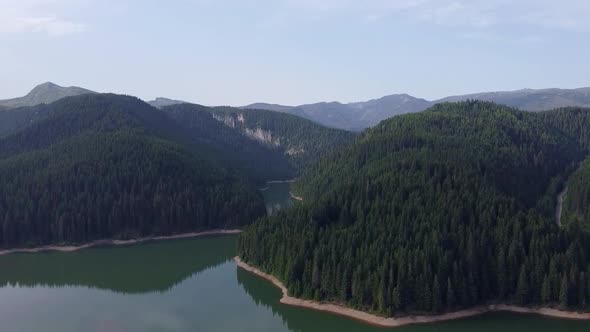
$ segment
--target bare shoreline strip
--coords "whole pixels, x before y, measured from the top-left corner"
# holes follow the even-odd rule
[[[289,192],[290,195],[292,199],[294,199],[298,201],[303,201],[303,197],[297,196],[292,192]]]
[[[268,181],[265,183],[269,184],[273,184],[286,183],[292,183],[296,181],[298,179],[292,179],[288,180],[278,180]]]
[[[335,304],[323,303],[296,298],[289,296],[286,287],[277,278],[243,262],[239,257],[233,258],[239,267],[269,281],[281,290],[283,295],[279,303],[321,311],[339,315],[361,321],[368,324],[383,327],[398,327],[406,325],[432,323],[465,318],[480,315],[485,313],[501,311],[525,314],[534,314],[557,318],[575,320],[590,320],[590,313],[581,313],[564,311],[548,308],[529,308],[500,304],[494,305],[480,306],[469,309],[437,315],[429,316],[410,316],[395,318],[387,318],[378,316],[365,312]]]
[[[238,234],[243,231],[236,229],[227,230],[223,229],[216,229],[218,230],[213,230],[198,232],[185,233],[167,236],[155,236],[126,240],[99,240],[76,246],[68,246],[52,245],[30,248],[19,248],[0,251],[0,256],[5,255],[19,253],[35,253],[51,251],[62,252],[72,252],[99,246],[117,246],[137,244],[150,241],[156,241],[180,239],[211,235],[221,235]]]

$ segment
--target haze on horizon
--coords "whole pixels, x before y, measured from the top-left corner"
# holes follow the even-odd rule
[[[49,80],[64,86],[74,85],[98,91],[131,94],[147,100],[160,96],[211,105],[243,105],[255,102],[267,102],[293,105],[334,100],[344,102],[365,100],[393,93],[405,93],[428,99],[483,91],[512,90],[524,88],[572,88],[589,86],[590,69],[588,65],[590,21],[590,2],[583,0],[523,0],[518,2],[506,0],[322,0],[217,0],[151,1],[129,0],[0,0],[0,39],[4,52],[0,52],[0,99],[25,95],[35,85]]]

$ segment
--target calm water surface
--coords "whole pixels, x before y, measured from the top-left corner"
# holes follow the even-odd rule
[[[0,331],[54,331],[58,332],[81,331],[97,332],[140,331],[289,331],[295,332],[348,331],[371,332],[384,330],[332,315],[279,305],[280,291],[268,283],[237,268],[231,259],[235,253],[236,236],[221,236],[153,243],[127,247],[91,249],[73,253],[18,254],[0,257]],[[540,331],[590,331],[590,323],[547,319],[539,317],[508,314],[490,314],[471,319],[428,325],[414,326],[396,329],[400,332],[471,331],[517,332]],[[273,195],[265,194],[267,199],[288,204],[288,184],[273,185]]]

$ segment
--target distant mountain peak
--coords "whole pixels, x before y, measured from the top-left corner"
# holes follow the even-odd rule
[[[64,88],[52,82],[48,82],[50,81],[43,83],[42,83],[36,86],[33,90],[39,88],[44,88],[48,87],[55,88]]]
[[[73,86],[69,87],[63,87],[51,82],[46,82],[36,86],[28,93],[22,97],[4,100],[0,100],[0,107],[10,108],[14,108],[39,105],[40,104],[48,104],[63,98],[85,94],[93,94],[93,91],[78,87]]]
[[[154,107],[159,108],[180,104],[184,104],[188,102],[186,102],[181,100],[176,100],[164,97],[158,97],[151,101],[146,102]]]

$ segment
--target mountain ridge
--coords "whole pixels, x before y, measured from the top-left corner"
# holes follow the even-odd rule
[[[51,82],[45,82],[33,88],[27,95],[20,97],[2,100],[0,100],[0,110],[7,108],[16,108],[30,106],[34,106],[42,104],[49,104],[58,100],[68,97],[86,94],[95,94],[96,92],[76,86],[63,87]]]
[[[356,131],[360,131],[374,126],[386,119],[397,115],[420,112],[425,110],[439,103],[472,100],[488,101],[534,112],[565,107],[590,107],[590,86],[571,89],[550,88],[540,89],[528,89],[482,92],[460,95],[454,95],[434,100],[430,100],[413,96],[407,93],[393,94],[365,101],[343,103],[336,101],[305,104],[295,106],[267,103],[255,103],[236,108],[243,109],[259,109],[291,114],[307,119],[328,127]],[[0,100],[0,111],[27,106],[35,106],[43,103],[47,104],[65,97],[96,92],[78,87],[62,87],[51,82],[47,82],[37,86],[24,97]],[[157,108],[187,103],[186,101],[161,97],[146,102]]]
[[[329,127],[358,131],[374,126],[383,120],[397,115],[420,112],[439,103],[465,101],[471,99],[494,102],[528,111],[541,111],[564,107],[590,107],[590,87],[571,89],[548,88],[544,89],[525,89],[506,91],[483,92],[461,95],[455,95],[433,100],[415,97],[406,93],[388,95],[383,97],[359,102],[342,103],[338,102],[322,102],[292,106],[288,106],[276,104],[256,103],[241,107],[246,109],[259,108],[284,112],[302,116]]]
[[[159,108],[163,108],[163,107],[175,105],[189,103],[181,100],[177,100],[163,97],[158,97],[153,100],[149,101],[147,101],[147,103],[154,107]]]

